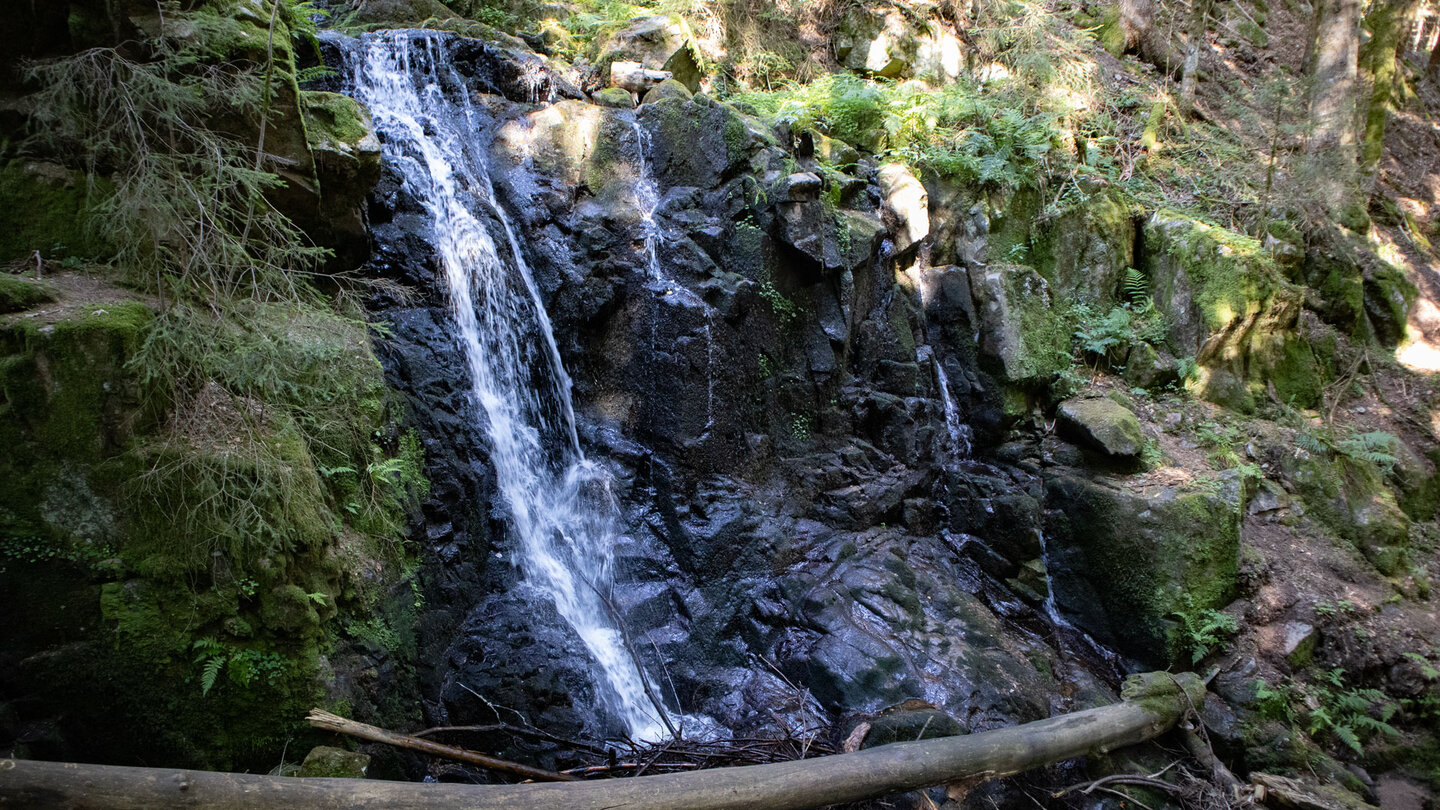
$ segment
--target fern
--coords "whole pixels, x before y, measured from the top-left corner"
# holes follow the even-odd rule
[[[198,653],[194,663],[202,663],[201,676],[201,685],[202,695],[207,695],[212,690],[221,671],[225,668],[228,658],[224,651],[224,647],[215,637],[205,637],[195,641],[192,645],[192,649]]]
[[[1388,471],[1396,463],[1399,441],[1394,435],[1384,431],[1374,431],[1363,433],[1356,433],[1334,444],[1335,450],[1345,457],[1355,461],[1373,464]]]
[[[1133,268],[1126,270],[1122,285],[1122,295],[1126,301],[1138,307],[1145,307],[1151,304],[1148,279],[1145,274]]]

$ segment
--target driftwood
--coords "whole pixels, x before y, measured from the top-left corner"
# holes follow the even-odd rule
[[[577,777],[567,775],[501,759],[465,749],[386,730],[375,726],[343,718],[319,709],[312,709],[306,720],[313,727],[367,740],[404,748],[475,765],[489,770],[507,773],[527,779],[551,782],[577,781]]]
[[[1131,677],[1120,703],[1014,727],[970,735],[891,744],[851,753],[783,763],[587,782],[487,786],[314,778],[305,779],[211,772],[0,760],[0,807],[81,810],[134,810],[178,807],[220,810],[317,810],[342,807],[360,810],[496,810],[500,808],[670,810],[798,810],[867,799],[932,786],[997,778],[1087,754],[1106,752],[1153,738],[1170,728],[1203,698],[1203,684],[1193,675],[1156,674]]]

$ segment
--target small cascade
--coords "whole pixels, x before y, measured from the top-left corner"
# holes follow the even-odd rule
[[[944,368],[932,351],[931,358],[941,399],[945,423],[952,457],[968,457],[971,452],[971,428],[962,422],[957,408],[949,391],[949,384]]]
[[[484,123],[447,58],[442,34],[396,31],[367,35],[354,65],[354,93],[369,107],[382,140],[384,158],[426,212],[459,343],[467,362],[474,398],[481,410],[500,497],[507,514],[514,544],[512,560],[524,574],[525,582],[549,600],[582,641],[596,663],[600,698],[633,739],[657,740],[665,733],[659,705],[648,697],[646,676],[628,649],[609,598],[619,513],[608,474],[586,457],[579,444],[571,401],[571,382],[561,362],[550,321],[503,209],[496,200],[480,138]]]
[[[648,155],[650,146],[650,136],[636,120],[631,123],[636,142],[636,180],[634,192],[637,210],[640,214],[644,249],[649,277],[660,289],[660,295],[674,295],[681,304],[700,308],[705,317],[704,333],[706,342],[707,362],[707,421],[704,434],[707,438],[715,423],[714,395],[715,375],[715,346],[713,337],[714,309],[688,289],[665,273],[658,254],[659,241],[663,234],[655,217],[660,201],[659,187],[650,171]]]
[[[1053,562],[1050,556],[1047,538],[1044,531],[1038,532],[1041,551],[1041,559],[1046,571],[1046,592],[1042,606],[1048,620],[1059,636],[1067,638],[1073,643],[1080,645],[1086,652],[1113,667],[1119,668],[1120,659],[1116,653],[1096,641],[1087,633],[1069,621],[1059,610],[1055,595],[1054,579],[1051,574]]]

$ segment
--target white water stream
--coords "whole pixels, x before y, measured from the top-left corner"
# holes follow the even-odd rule
[[[665,732],[657,707],[646,697],[645,676],[630,653],[609,604],[618,511],[607,474],[585,456],[579,444],[571,401],[571,382],[562,365],[548,317],[504,211],[496,201],[479,137],[484,125],[463,91],[446,93],[443,87],[464,88],[445,56],[441,35],[398,31],[367,36],[355,66],[355,93],[370,109],[383,144],[384,157],[427,213],[454,321],[455,337],[463,350],[484,423],[498,487],[514,540],[512,559],[524,574],[525,582],[549,598],[595,659],[602,702],[635,739],[659,740]]]

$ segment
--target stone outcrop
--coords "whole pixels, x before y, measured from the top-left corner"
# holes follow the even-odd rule
[[[673,78],[693,93],[699,91],[702,78],[698,49],[687,24],[677,15],[662,15],[635,19],[623,28],[597,40],[591,48],[595,64],[601,65],[601,81],[608,85],[613,79],[610,73],[614,62],[637,62],[645,69],[669,72]]]
[[[1132,461],[1138,458],[1144,444],[1144,437],[1134,413],[1122,405],[1106,397],[1066,400],[1057,407],[1057,414],[1062,431],[1075,441],[1115,459]]]
[[[963,74],[969,50],[957,34],[929,6],[904,7],[882,3],[878,9],[858,4],[841,19],[834,39],[836,59],[845,67],[868,75],[892,79],[914,78],[937,84],[953,82]]]

